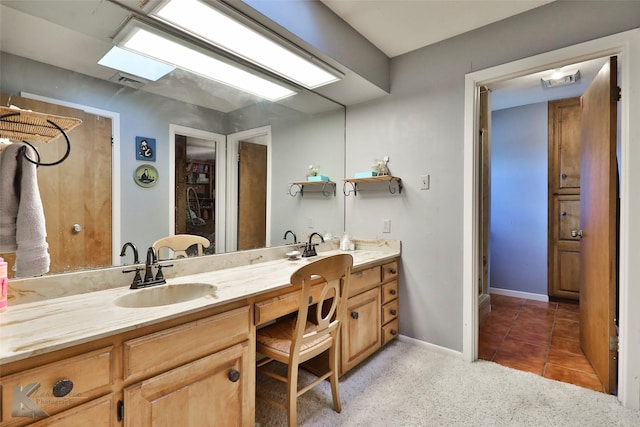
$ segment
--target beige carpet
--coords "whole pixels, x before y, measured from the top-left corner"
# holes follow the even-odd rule
[[[298,425],[310,426],[560,426],[640,426],[640,412],[623,408],[614,396],[551,380],[529,373],[514,370],[486,361],[471,363],[436,353],[420,345],[395,340],[359,366],[341,378],[342,413],[333,412],[329,383],[324,383],[298,398]],[[256,425],[260,427],[287,425],[284,412],[258,400],[256,410]],[[284,399],[284,385],[264,376],[258,376],[257,387],[265,393]]]

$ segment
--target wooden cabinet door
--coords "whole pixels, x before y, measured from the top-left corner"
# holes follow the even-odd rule
[[[346,317],[343,324],[341,336],[342,373],[346,372],[359,363],[371,354],[381,347],[381,323],[380,319],[381,313],[380,292],[380,288],[377,287],[368,291],[353,297],[349,298],[347,308]]]
[[[246,426],[254,424],[253,398],[255,379],[255,371],[251,366],[249,354],[249,342],[246,341],[133,385],[124,389],[124,427],[164,426]]]
[[[98,427],[110,427],[119,425],[116,415],[117,411],[113,393],[109,395],[96,399],[78,407],[66,411],[45,419],[32,426],[37,427],[83,427],[87,426]]]
[[[580,157],[582,112],[579,98],[571,98],[549,102],[549,164],[548,187],[548,293],[550,297],[579,300],[580,245],[579,240],[571,236],[571,230],[579,230],[580,218]]]

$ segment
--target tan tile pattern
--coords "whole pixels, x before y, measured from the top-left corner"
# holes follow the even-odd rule
[[[479,358],[516,369],[534,373],[548,378],[603,392],[603,385],[582,351],[579,342],[579,305],[575,304],[537,301],[496,295],[491,295],[491,312],[480,322],[479,335]]]

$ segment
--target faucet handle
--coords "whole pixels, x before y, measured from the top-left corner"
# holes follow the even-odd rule
[[[160,280],[164,280],[164,276],[162,272],[162,268],[165,267],[173,267],[173,264],[168,264],[164,265],[158,264],[157,268],[157,272],[155,278],[156,281]]]
[[[135,274],[131,285],[131,289],[135,289],[142,281],[141,277],[140,272],[142,269],[141,267],[137,267],[133,269],[126,269],[121,272],[126,273],[135,272]]]

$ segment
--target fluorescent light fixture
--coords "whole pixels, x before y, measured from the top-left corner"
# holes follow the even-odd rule
[[[286,48],[208,5],[198,0],[169,0],[150,14],[161,19],[221,48],[293,81],[309,89],[321,86],[339,80],[337,75]]]
[[[98,61],[98,64],[144,78],[145,80],[156,81],[176,68],[163,62],[157,61],[148,57],[114,46],[114,47]]]
[[[571,73],[566,74],[558,71],[554,72],[549,78],[541,78],[541,82],[544,88],[548,88],[567,85],[577,83],[580,78],[580,71],[578,70]]]
[[[296,94],[293,90],[231,65],[202,52],[194,47],[189,47],[178,39],[143,27],[136,21],[130,34],[119,44],[124,48],[155,59],[204,77],[236,88],[268,100],[274,101]]]

